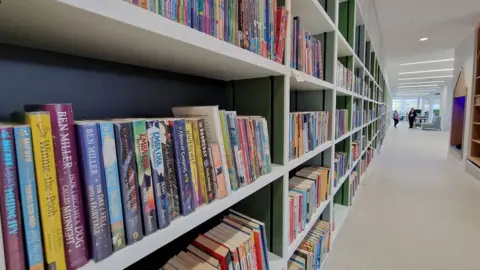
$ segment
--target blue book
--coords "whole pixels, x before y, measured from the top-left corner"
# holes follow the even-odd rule
[[[102,158],[104,170],[103,171],[106,183],[106,187],[109,213],[112,236],[113,251],[116,251],[122,248],[126,245],[125,231],[123,217],[120,183],[120,180],[118,170],[117,152],[115,142],[115,138],[113,124],[110,122],[102,122],[98,124],[101,136],[102,154]]]
[[[25,125],[26,126],[15,126],[14,128],[17,163],[21,201],[24,233],[25,239],[28,263],[27,268],[32,269],[43,267],[44,262],[42,244],[37,193],[36,179],[34,169],[34,164],[32,146],[31,131],[29,126]]]
[[[164,160],[162,152],[162,145],[160,131],[161,126],[159,120],[152,120],[147,122],[147,130],[149,145],[149,150],[152,173],[152,178],[154,187],[154,191],[155,197],[158,222],[160,229],[169,226],[169,214],[167,193],[164,164]]]
[[[180,206],[182,215],[187,215],[195,210],[195,205],[193,185],[191,175],[191,171],[188,152],[185,121],[184,119],[174,119],[169,121],[170,126],[173,126],[173,147],[177,184],[179,192]]]
[[[103,171],[100,134],[97,123],[93,122],[76,122],[77,135],[79,151],[81,159],[81,164],[80,169],[83,175],[84,193],[87,200],[86,211],[87,209],[88,218],[91,253],[94,261],[99,261],[107,257],[112,254],[112,240],[109,222],[109,214],[106,196],[106,186]]]
[[[256,130],[257,139],[256,141],[257,151],[259,151],[261,157],[260,162],[261,160],[261,164],[259,164],[261,172],[262,175],[266,174],[267,167],[266,169],[265,164],[265,158],[263,144],[263,131],[261,125],[261,121],[259,120],[254,120],[254,126]]]

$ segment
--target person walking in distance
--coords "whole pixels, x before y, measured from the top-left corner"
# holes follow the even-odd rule
[[[396,128],[399,121],[399,114],[396,109],[393,114],[394,126]]]
[[[417,114],[414,108],[411,108],[410,112],[408,113],[409,127],[412,128],[413,128],[413,126],[415,119],[417,115]]]

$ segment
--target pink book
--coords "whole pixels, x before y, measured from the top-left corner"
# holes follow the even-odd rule
[[[214,183],[216,191],[216,195],[217,199],[223,198],[227,195],[227,191],[225,181],[225,175],[222,168],[222,162],[220,154],[220,149],[218,144],[212,143],[209,146],[209,151],[211,163],[213,164],[213,174],[215,179]]]

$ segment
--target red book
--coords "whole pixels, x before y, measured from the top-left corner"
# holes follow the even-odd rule
[[[247,145],[246,138],[246,133],[243,123],[244,119],[240,118],[236,118],[238,119],[237,125],[239,129],[240,133],[239,139],[245,166],[246,180],[248,184],[252,182],[251,180],[251,176],[250,172],[251,162],[249,162]]]
[[[287,21],[288,15],[288,11],[282,5],[277,11],[276,16],[277,20],[276,29],[276,51],[275,49],[276,54],[275,61],[282,63],[283,61],[284,50],[285,46],[284,47],[285,40]]]
[[[215,258],[220,261],[221,270],[229,270],[232,263],[231,255],[229,249],[223,245],[203,235],[199,235],[194,241],[193,239],[193,245],[207,253]]]
[[[2,232],[3,238],[6,266],[7,270],[25,270],[25,259],[21,218],[18,181],[17,174],[16,155],[14,143],[14,139],[13,126],[0,125],[0,186],[1,190],[0,195],[0,208]]]

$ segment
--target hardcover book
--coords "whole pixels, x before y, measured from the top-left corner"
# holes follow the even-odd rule
[[[44,241],[44,251],[47,269],[63,270],[67,269],[66,264],[64,246],[62,225],[59,200],[58,186],[55,165],[53,143],[50,116],[48,112],[31,112],[26,114],[27,123],[31,128],[35,168],[38,188],[38,195],[43,239],[49,239],[49,241]]]
[[[162,152],[164,160],[165,178],[165,183],[167,192],[167,196],[169,211],[169,220],[171,221],[180,215],[180,209],[178,193],[178,188],[176,180],[176,174],[174,161],[173,146],[173,128],[169,124],[169,120],[159,120],[159,124],[162,148]]]
[[[71,104],[47,104],[40,105],[40,109],[49,112],[51,121],[53,144],[57,177],[59,186],[60,203],[62,218],[62,225],[64,233],[64,241],[65,249],[70,251],[66,253],[67,263],[67,268],[72,269],[78,268],[88,262],[88,244],[86,240],[85,221],[83,205],[83,195],[78,172],[77,157],[78,159],[76,140],[74,125],[74,116],[73,109]]]
[[[187,215],[195,210],[195,202],[194,204],[195,196],[192,181],[190,168],[190,164],[188,156],[188,148],[186,134],[186,127],[184,119],[170,119],[169,124],[173,129],[173,143],[174,161],[176,169],[177,186],[178,186],[180,201],[180,206],[182,215]]]
[[[0,193],[0,213],[1,215],[3,239],[5,247],[6,265],[8,270],[21,270],[25,269],[25,256],[23,246],[23,235],[21,226],[21,214],[19,196],[19,191],[17,175],[16,156],[14,141],[14,134],[13,127],[9,125],[0,125],[0,186],[2,190]]]
[[[114,124],[115,137],[116,141],[118,166],[119,171],[122,199],[123,217],[124,215],[127,244],[131,244],[142,239],[143,238],[142,223],[139,205],[139,198],[136,177],[136,171],[134,157],[134,148],[132,128],[131,122],[127,121],[115,121]]]
[[[43,263],[44,263],[42,244],[37,191],[36,177],[35,177],[33,156],[32,147],[31,131],[28,125],[14,127],[17,162],[17,167],[18,167],[21,202],[22,207],[23,225],[25,239],[28,270],[37,270],[44,269]]]
[[[140,191],[140,196],[141,200],[144,231],[145,235],[149,235],[158,229],[156,210],[155,199],[151,174],[150,162],[148,144],[148,138],[145,120],[133,120],[132,124],[133,130],[137,173],[138,187]]]
[[[117,152],[115,142],[115,138],[113,124],[110,122],[99,122],[99,127],[101,139],[102,151],[103,172],[105,178],[108,207],[110,227],[111,227],[113,252],[123,248],[126,244],[125,233],[123,217],[121,193],[120,188],[120,180],[118,170],[118,163],[116,154]]]
[[[158,224],[160,229],[169,226],[169,220],[167,190],[166,185],[164,163],[164,158],[162,152],[162,145],[160,131],[160,124],[158,120],[151,120],[147,122],[147,130],[149,145],[149,149],[150,159],[152,171],[152,178],[154,189],[156,205]]]
[[[85,122],[81,121],[76,123],[78,141],[81,160],[84,184],[84,189],[86,194],[87,202],[86,210],[88,215],[89,231],[91,247],[91,252],[93,259],[97,262],[107,257],[112,254],[112,240],[109,222],[109,215],[107,202],[105,178],[104,179],[103,168],[101,153],[101,141],[99,128],[96,122]]]

